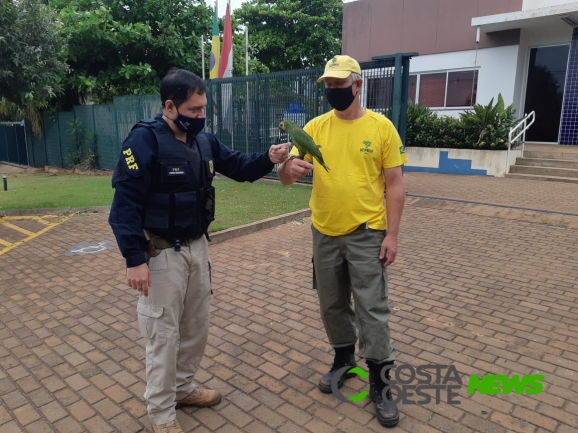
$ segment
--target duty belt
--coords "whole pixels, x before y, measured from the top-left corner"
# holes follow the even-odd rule
[[[178,252],[181,247],[186,247],[192,244],[195,239],[188,239],[171,241],[167,240],[145,230],[145,235],[148,241],[149,245],[149,251],[146,252],[150,257],[154,257],[159,254],[155,251],[164,249],[173,248]]]

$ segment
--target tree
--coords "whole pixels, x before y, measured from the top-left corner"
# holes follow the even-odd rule
[[[249,26],[250,45],[255,49],[254,54],[258,60],[268,67],[271,72],[323,66],[328,59],[341,52],[341,35],[343,11],[343,0],[252,0],[235,11],[234,17],[238,24]]]
[[[246,42],[245,32],[243,28],[238,25],[233,24],[236,28],[233,35],[233,76],[242,76],[246,75],[246,52],[245,48]],[[270,72],[269,68],[259,60],[256,57],[256,51],[254,47],[249,44],[248,50],[249,52],[249,75],[261,74],[265,74]]]
[[[9,0],[0,0],[0,118],[6,120],[29,120],[35,131],[39,132],[42,112],[48,108],[52,99],[62,92],[61,82],[68,69],[67,65],[63,62],[63,51],[66,47],[66,41],[60,34],[61,26],[55,13],[40,0],[20,0],[16,2]]]
[[[208,39],[211,27],[211,9],[201,0],[50,0],[50,5],[58,9],[64,25],[64,33],[69,39],[67,56],[72,72],[65,82],[67,93],[66,105],[82,102],[88,98],[97,103],[110,103],[114,96],[122,95],[155,93],[162,78],[171,67],[180,67],[201,74],[201,34]]]

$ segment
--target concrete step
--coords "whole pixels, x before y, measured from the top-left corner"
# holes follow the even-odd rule
[[[525,157],[523,158],[517,158],[515,165],[521,166],[544,167],[559,168],[578,169],[578,160],[549,159],[543,159],[529,158]]]
[[[506,174],[505,177],[510,178],[521,179],[534,180],[549,181],[569,183],[573,183],[578,184],[578,178],[569,178],[563,177],[545,176],[525,174]]]
[[[577,147],[576,152],[568,151],[556,151],[555,149],[551,151],[534,151],[524,150],[524,158],[541,159],[566,160],[578,161],[578,146],[565,146],[568,147]]]
[[[578,178],[578,169],[559,168],[545,167],[524,166],[518,165],[514,165],[510,167],[510,173],[535,175],[542,176],[562,177],[571,178]]]

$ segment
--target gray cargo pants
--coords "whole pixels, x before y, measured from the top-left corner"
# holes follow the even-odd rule
[[[385,235],[385,231],[366,229],[364,225],[350,234],[336,237],[324,235],[312,226],[313,240],[313,283],[319,297],[321,317],[330,343],[334,348],[347,346],[355,344],[359,334],[359,357],[378,363],[395,360],[396,353],[390,342],[390,330],[388,324],[391,313],[388,303],[388,278],[387,271],[379,257],[380,248]]]
[[[175,401],[187,397],[194,389],[193,379],[204,353],[208,335],[211,286],[210,268],[207,239],[203,236],[177,252],[172,248],[161,249],[156,257],[151,257],[149,261],[152,283],[147,297],[141,294],[137,306],[139,328],[143,337],[147,338],[146,353],[146,372],[147,384],[144,396],[150,418],[157,425],[167,423],[176,418]]]

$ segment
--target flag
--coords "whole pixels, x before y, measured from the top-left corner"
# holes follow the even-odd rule
[[[221,52],[221,57],[219,67],[219,78],[223,78],[232,77],[233,63],[233,55],[232,46],[233,42],[232,33],[232,27],[230,11],[230,0],[229,0],[227,4],[226,14],[224,27],[223,42],[223,48]]]
[[[210,57],[210,79],[214,79],[219,78],[219,69],[220,47],[220,39],[218,21],[217,2],[215,2],[214,18],[213,22],[212,41],[212,49]]]
[[[233,76],[233,46],[232,25],[230,11],[230,0],[229,0],[227,4],[223,38],[223,48],[221,52],[221,57],[219,67],[219,78],[228,78]],[[224,84],[221,86],[222,96],[222,104],[224,114],[223,127],[233,133],[233,118],[232,95],[232,84]]]

